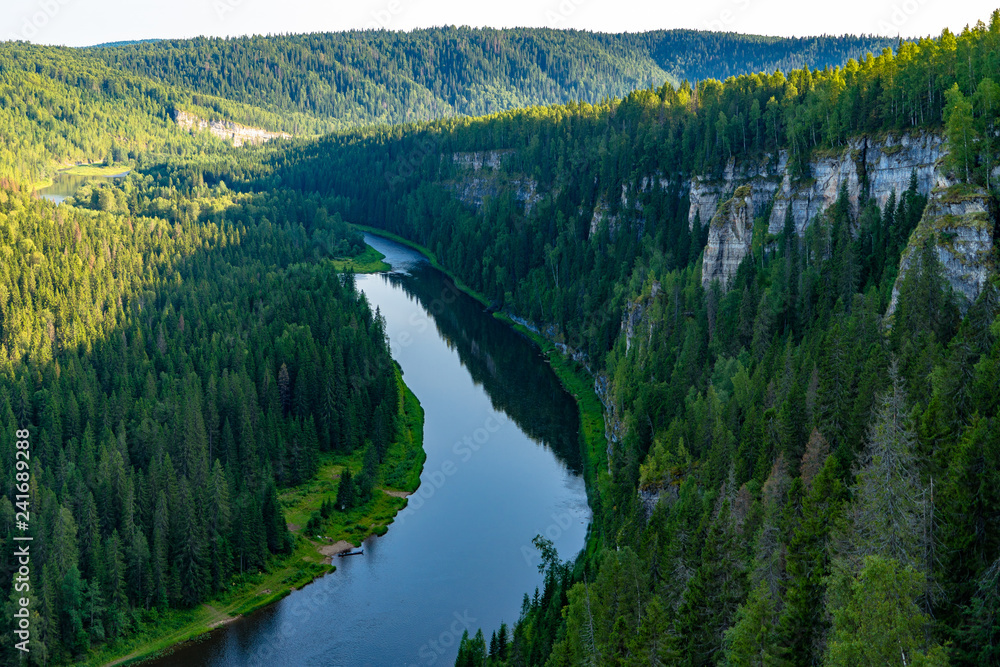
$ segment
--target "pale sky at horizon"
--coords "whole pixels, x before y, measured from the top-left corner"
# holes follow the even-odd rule
[[[357,0],[349,3],[314,0],[122,0],[4,0],[8,8],[0,16],[0,40],[22,39],[36,43],[84,46],[107,42],[156,38],[186,38],[201,35],[217,36],[334,31],[383,27],[393,31],[444,25],[571,28],[610,32],[682,28],[787,36],[854,33],[912,36],[937,36],[945,26],[956,33],[979,20],[987,21],[1000,0],[840,0],[834,3],[781,0],[711,0],[652,3],[646,0],[505,0],[497,2],[442,0]]]

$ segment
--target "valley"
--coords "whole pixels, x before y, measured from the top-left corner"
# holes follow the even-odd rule
[[[0,426],[31,432],[30,528],[18,527],[14,450],[0,450],[0,585],[14,613],[17,537],[32,538],[31,654],[23,658],[8,633],[0,641],[3,664],[454,664],[458,667],[590,665],[981,665],[1000,661],[1000,280],[1000,9],[960,32],[910,39],[859,36],[784,38],[679,30],[615,34],[538,28],[439,28],[149,41],[79,49],[0,43]]]

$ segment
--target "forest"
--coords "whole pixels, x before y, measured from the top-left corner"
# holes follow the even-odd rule
[[[778,235],[767,233],[768,210],[756,219],[752,248],[729,291],[702,287],[701,264],[709,221],[689,223],[687,195],[679,184],[691,174],[719,175],[730,161],[763,161],[785,148],[792,176],[808,181],[810,160],[859,136],[930,132],[945,136],[955,197],[975,190],[991,200],[995,228],[1000,13],[989,22],[821,70],[804,69],[653,88],[594,105],[574,103],[388,128],[360,129],[273,154],[252,187],[287,187],[326,194],[346,220],[363,220],[418,242],[497,308],[558,329],[560,341],[586,353],[590,370],[608,374],[626,435],[610,448],[611,483],[591,489],[593,549],[566,563],[541,540],[546,585],[525,599],[518,621],[463,641],[458,665],[698,664],[998,664],[1000,557],[1000,444],[995,389],[1000,352],[996,273],[975,303],[960,305],[930,244],[916,247],[892,321],[885,319],[902,256],[928,202],[914,181],[883,204],[867,198],[854,213],[844,193],[799,236],[789,221]],[[500,166],[475,180],[483,199],[463,201],[463,159],[494,154]],[[643,343],[628,345],[621,314],[629,303],[645,303]],[[366,164],[373,178],[351,180],[348,164]],[[593,222],[601,205],[615,222]],[[658,179],[659,187],[637,188],[643,177]],[[650,494],[661,499],[650,511],[641,501]],[[625,190],[639,203],[624,207]]]
[[[361,255],[364,241],[315,195],[286,192],[240,193],[202,179],[175,179],[170,165],[188,155],[234,156],[236,150],[213,136],[179,131],[166,114],[193,99],[192,94],[120,73],[63,49],[4,44],[3,146],[0,206],[0,418],[6,428],[31,432],[30,527],[34,539],[31,664],[66,664],[150,632],[166,620],[282,567],[304,539],[289,529],[279,493],[310,480],[332,455],[364,462],[338,486],[327,486],[313,526],[367,504],[382,475],[379,465],[400,435],[403,396],[380,318],[333,259]],[[112,184],[97,178],[58,206],[31,191],[34,180],[73,158],[135,169]],[[0,505],[0,576],[4,613],[12,615],[21,596],[13,587],[15,518],[14,473],[4,475]],[[19,664],[12,633],[4,633],[0,646],[2,664]],[[15,471],[14,448],[4,448],[0,469]],[[223,101],[218,109],[241,108]]]
[[[172,116],[176,110],[186,110],[203,119],[225,118],[248,125],[313,135],[331,130],[330,123],[295,113],[274,114],[255,106],[241,104],[165,84],[155,80],[122,72],[74,49],[33,45],[20,42],[0,42],[0,137],[0,178],[28,184],[44,183],[58,168],[78,162],[103,162],[127,167],[142,157],[157,163],[183,155],[226,152],[226,142],[205,136],[192,137],[190,133],[178,132]]]
[[[88,53],[119,69],[241,103],[260,104],[272,111],[295,111],[329,120],[342,129],[360,125],[405,123],[456,115],[481,115],[521,107],[575,101],[596,103],[668,81],[673,85],[684,79],[726,78],[730,75],[799,67],[836,65],[895,44],[895,40],[872,36],[781,38],[685,30],[619,34],[543,29],[477,29],[455,26],[405,32],[377,30],[221,39],[166,40],[92,49]]]
[[[688,203],[679,185],[686,174],[720,175],[731,161],[767,163],[780,148],[788,151],[791,175],[807,181],[809,156],[846,145],[851,137],[944,129],[946,107],[959,110],[948,118],[948,133],[962,133],[963,143],[951,156],[971,155],[966,181],[990,188],[998,151],[995,124],[1000,88],[990,75],[1000,71],[995,22],[956,36],[946,32],[938,40],[927,40],[833,68],[749,75],[645,90],[602,104],[571,104],[515,110],[485,117],[450,119],[390,128],[363,128],[276,152],[256,168],[254,187],[287,187],[329,194],[344,219],[380,226],[428,247],[472,287],[530,320],[558,324],[569,339],[599,363],[613,342],[621,318],[598,315],[622,310],[626,293],[640,289],[638,268],[669,271],[697,262],[710,221],[688,226]],[[503,155],[496,194],[477,213],[454,196],[462,166],[450,157],[488,151]],[[519,179],[531,179],[551,197],[540,197],[529,213],[510,185]],[[620,194],[644,176],[655,176],[666,186],[629,194],[640,199],[635,211],[624,209]],[[633,234],[592,227],[592,212],[599,203]],[[221,169],[219,179],[252,178],[254,169]],[[348,165],[361,163],[372,173],[369,180],[354,179]],[[909,229],[893,229],[896,253],[905,245]]]
[[[31,655],[40,665],[82,656],[94,645],[120,638],[172,607],[189,607],[225,589],[246,574],[265,569],[273,557],[291,551],[294,542],[279,504],[276,490],[312,479],[323,454],[368,448],[377,463],[395,437],[400,397],[381,321],[346,277],[321,258],[360,250],[360,238],[311,200],[282,197],[231,196],[223,188],[187,194],[179,214],[155,208],[173,193],[130,176],[121,192],[140,192],[138,204],[90,206],[113,198],[81,191],[74,206],[58,206],[17,190],[5,190],[1,214],[6,261],[2,281],[3,344],[2,418],[6,427],[31,429],[36,443],[31,477],[35,536],[47,547],[34,560],[42,574],[32,609],[40,632]],[[6,546],[13,535],[12,476],[6,477],[0,506]],[[11,549],[5,549],[0,568],[7,589],[15,568]],[[369,493],[378,473],[367,467],[356,482],[358,493]],[[6,665],[17,661],[7,635],[2,648]],[[4,452],[4,470],[14,469],[13,451]]]
[[[578,371],[590,383],[606,378],[605,406],[622,427],[607,449],[607,476],[588,481],[594,520],[584,553],[568,561],[539,536],[543,585],[525,593],[519,619],[465,636],[456,665],[997,665],[1000,653],[1000,282],[994,269],[975,303],[965,303],[951,290],[935,248],[914,236],[929,201],[915,180],[881,204],[863,193],[855,210],[845,191],[799,235],[789,217],[779,233],[768,232],[769,210],[756,212],[751,249],[727,289],[701,283],[710,220],[689,219],[689,178],[719,179],[732,164],[765,164],[785,150],[791,178],[808,183],[811,160],[861,138],[931,133],[945,137],[951,196],[988,199],[996,238],[1000,101],[1000,11],[988,23],[911,42],[848,37],[793,40],[667,32],[620,36],[553,31],[432,30],[152,42],[79,50],[0,44],[0,255],[0,424],[33,434],[32,489],[41,578],[31,610],[39,634],[35,664],[67,663],[192,607],[280,561],[298,543],[278,500],[282,491],[310,481],[329,456],[353,452],[365,463],[327,494],[316,523],[367,499],[400,428],[401,395],[380,317],[332,260],[361,254],[364,243],[348,222],[377,226],[421,245],[501,313],[555,328],[557,341],[584,355]],[[237,149],[209,135],[178,130],[169,116],[175,108],[295,133],[293,140]],[[85,186],[59,207],[33,195],[31,185],[76,159],[128,165],[127,178]],[[0,590],[12,591],[14,509],[8,474],[0,501]],[[467,194],[468,163],[487,155],[498,164]],[[622,313],[642,304],[641,336],[626,335]],[[10,635],[3,635],[0,656],[14,664]],[[13,451],[4,451],[1,468],[14,469]],[[899,306],[886,316],[895,287]]]

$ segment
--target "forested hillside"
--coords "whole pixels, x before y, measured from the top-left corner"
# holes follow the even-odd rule
[[[844,64],[847,59],[895,45],[895,40],[871,36],[847,36],[792,39],[694,31],[660,31],[630,34],[613,34],[521,28],[503,30],[447,27],[406,32],[373,31],[220,39],[168,40],[89,50],[112,66],[201,92],[275,110],[292,110],[334,120],[341,129],[364,124],[413,122],[453,115],[480,115],[526,106],[578,101],[594,103],[669,81],[674,85],[683,79],[725,78],[731,75],[812,65],[819,68]]]
[[[118,650],[177,627],[205,601],[243,594],[252,607],[254,584],[271,571],[283,573],[285,588],[327,571],[314,545],[290,530],[279,493],[313,479],[332,456],[357,469],[339,488],[327,482],[310,486],[316,501],[311,525],[317,533],[333,515],[361,518],[383,476],[379,466],[400,435],[403,396],[380,319],[333,260],[360,254],[365,245],[318,196],[292,192],[238,193],[181,165],[193,155],[234,162],[249,155],[208,134],[183,131],[169,117],[176,108],[277,126],[294,119],[122,73],[76,51],[9,43],[0,46],[0,176],[0,423],[12,433],[29,433],[27,452],[7,447],[0,456],[0,585],[4,614],[12,619],[24,592],[15,591],[17,512],[31,517],[31,664],[63,664]],[[75,159],[134,168],[127,178],[87,183],[61,206],[39,198],[27,185]],[[20,664],[14,634],[0,638],[0,663]],[[333,508],[339,491],[350,501]],[[406,465],[423,461],[415,451]],[[14,491],[24,479],[29,492]]]
[[[3,190],[0,216],[6,261],[0,296],[3,325],[0,413],[5,428],[32,431],[32,531],[43,550],[34,555],[33,658],[42,663],[82,656],[92,646],[123,637],[171,607],[189,607],[268,566],[272,555],[290,552],[294,544],[276,494],[278,488],[312,479],[324,451],[349,452],[368,445],[379,461],[394,437],[399,394],[381,322],[347,280],[319,258],[359,252],[359,240],[315,201],[295,197],[234,195],[223,189],[193,188],[181,195],[175,187],[131,175],[111,197],[81,192],[76,207],[40,202],[24,191]],[[6,476],[0,505],[6,546],[13,536],[13,475]],[[0,563],[5,591],[16,568],[8,547]],[[5,664],[17,662],[9,634],[2,645]],[[3,469],[14,470],[13,450],[4,452]]]
[[[29,183],[46,179],[58,166],[78,161],[109,161],[126,166],[140,155],[159,160],[203,151],[204,138],[195,139],[176,127],[171,114],[178,109],[187,110],[204,119],[222,118],[269,129],[316,134],[330,130],[330,123],[290,112],[277,114],[255,107],[181,89],[147,78],[123,72],[77,50],[0,41],[0,177]],[[213,151],[223,149],[223,141],[208,142]]]
[[[989,23],[834,68],[703,81],[696,88],[663,86],[597,105],[573,104],[338,135],[273,156],[255,182],[326,193],[346,219],[379,225],[430,248],[444,265],[501,309],[530,320],[586,355],[608,411],[610,484],[591,488],[597,555],[566,564],[545,551],[546,586],[526,599],[517,625],[464,642],[460,665],[695,664],[997,664],[1000,554],[1000,414],[995,391],[1000,351],[1000,311],[995,246],[989,241],[982,290],[971,304],[949,286],[959,266],[942,265],[967,231],[995,240],[998,230],[996,171],[1000,12]],[[709,221],[689,214],[693,177],[711,181],[753,166],[804,187],[813,181],[818,160],[843,153],[858,190],[834,192],[831,205],[797,229],[789,206],[783,229],[767,229],[774,200],[747,222],[748,253],[726,288],[701,280]],[[869,194],[880,167],[857,149],[882,140],[887,157],[903,149],[885,136],[944,136],[946,153],[930,165],[937,182],[919,186],[915,172],[883,203]],[[722,197],[719,226],[748,193],[745,187]],[[370,179],[349,178],[356,164],[364,164]],[[886,317],[894,288],[900,295],[892,317]]]
[[[701,220],[702,230],[690,225],[682,178],[696,174],[720,179],[728,163],[777,164],[779,150],[786,153],[789,173],[797,180],[808,181],[810,156],[845,146],[852,138],[943,128],[945,104],[951,99],[962,111],[951,118],[951,126],[964,137],[961,149],[975,154],[967,177],[976,183],[988,186],[997,148],[993,125],[998,89],[989,75],[1000,68],[992,43],[998,28],[982,28],[957,38],[951,34],[846,64],[843,68],[751,75],[675,88],[666,85],[598,105],[574,104],[512,111],[486,117],[452,119],[392,128],[373,128],[335,135],[276,154],[261,170],[260,186],[284,185],[334,194],[346,219],[383,226],[431,249],[480,291],[535,321],[557,323],[575,344],[599,361],[610,347],[620,319],[593,313],[620,312],[635,264],[672,270],[698,260],[710,220]],[[493,154],[500,168],[474,172],[473,185],[488,195],[478,211],[464,205],[456,195],[468,176],[462,159]],[[365,164],[371,179],[356,179],[350,165]]]
[[[0,150],[0,176],[44,180],[55,164],[110,159],[125,164],[139,155],[183,155],[195,151],[194,146],[173,124],[173,112],[184,109],[205,120],[222,119],[302,137],[365,124],[412,121],[459,114],[474,115],[524,106],[579,99],[595,102],[684,76],[763,70],[804,63],[835,64],[891,44],[883,38],[778,39],[686,31],[613,35],[546,30],[500,31],[446,28],[408,33],[336,33],[290,36],[143,42],[79,49],[37,46],[18,42],[0,43],[0,130],[6,140]]]

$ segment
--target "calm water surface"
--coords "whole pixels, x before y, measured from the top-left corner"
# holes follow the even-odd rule
[[[123,178],[130,171],[126,168],[123,168],[123,173],[119,175],[109,176],[83,176],[59,172],[54,176],[52,185],[39,189],[38,193],[40,197],[51,200],[57,204],[74,195],[77,189],[89,181],[100,180],[106,178]]]
[[[531,538],[540,533],[552,538],[563,559],[575,556],[583,546],[590,515],[582,477],[577,408],[532,343],[483,311],[482,305],[458,292],[450,281],[410,249],[368,234],[365,240],[388,256],[393,273],[357,277],[359,287],[385,317],[393,355],[403,369],[404,379],[425,408],[424,446],[428,456],[421,478],[421,487],[383,537],[366,540],[364,555],[336,560],[337,570],[277,603],[151,663],[162,667],[197,665],[453,665],[462,631],[482,627],[488,636],[503,620],[512,625],[518,617],[523,595],[542,583]]]

